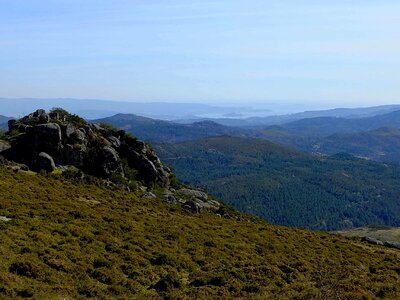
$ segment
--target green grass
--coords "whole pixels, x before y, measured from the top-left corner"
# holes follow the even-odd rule
[[[166,204],[159,200],[140,199],[139,195],[118,190],[112,190],[100,185],[78,183],[52,175],[46,176],[18,173],[0,167],[0,216],[11,218],[8,222],[0,221],[0,299],[12,299],[30,297],[37,299],[75,299],[84,298],[107,299],[230,299],[234,298],[249,299],[371,299],[379,298],[400,299],[400,252],[330,234],[273,226],[253,218],[238,214],[235,218],[227,219],[208,213],[197,215],[186,212],[177,206]]]

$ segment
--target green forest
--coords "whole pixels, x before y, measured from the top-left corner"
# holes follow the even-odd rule
[[[380,224],[400,227],[400,188],[398,184],[400,177],[400,167],[359,159],[347,154],[339,154],[326,158],[319,158],[282,147],[262,140],[227,137],[215,137],[207,139],[170,145],[165,144],[156,146],[158,152],[163,160],[173,166],[179,179],[185,182],[205,189],[228,204],[244,212],[259,216],[275,224],[302,227],[321,230],[335,230],[363,226],[369,224]]]

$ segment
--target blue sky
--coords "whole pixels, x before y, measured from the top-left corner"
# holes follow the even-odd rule
[[[0,0],[0,97],[62,97],[149,101],[224,103],[313,103],[340,106],[400,103],[400,0],[352,0],[319,1],[315,0],[283,0],[277,1],[245,0],[149,0],[143,1],[57,0]]]

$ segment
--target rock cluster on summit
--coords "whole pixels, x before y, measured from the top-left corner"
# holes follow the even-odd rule
[[[88,174],[103,178],[108,178],[116,174],[124,176],[124,164],[137,171],[137,177],[147,185],[152,185],[156,184],[163,187],[169,187],[171,171],[161,163],[153,150],[146,144],[128,135],[123,131],[96,124],[90,124],[78,117],[57,109],[48,114],[42,109],[37,111],[19,120],[9,120],[9,131],[14,133],[9,146],[2,154],[8,159],[20,163],[25,164],[31,169],[37,171],[41,170],[52,171],[58,167],[73,166]]]

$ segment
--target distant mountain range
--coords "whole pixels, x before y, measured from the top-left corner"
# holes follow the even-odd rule
[[[49,99],[27,98],[16,99],[4,98],[0,98],[0,113],[4,115],[16,117],[21,117],[32,111],[36,110],[38,107],[49,110],[55,107],[61,107],[88,120],[104,118],[120,113],[134,114],[147,117],[165,120],[176,120],[175,123],[180,123],[187,124],[204,121],[212,121],[222,125],[240,127],[253,127],[262,128],[266,126],[282,124],[306,118],[323,117],[348,118],[360,118],[389,113],[396,110],[400,110],[400,105],[385,105],[372,107],[358,108],[340,108],[325,110],[308,111],[288,114],[281,114],[291,109],[287,108],[283,110],[278,109],[286,106],[283,104],[279,105],[271,103],[270,105],[253,104],[237,105],[229,105],[190,103],[123,101],[116,101],[92,99],[55,98]],[[281,111],[279,115],[274,115],[274,110]]]
[[[55,99],[37,99],[33,98],[15,99],[0,98],[0,110],[1,114],[17,117],[21,117],[35,110],[39,107],[44,109],[49,110],[55,107],[61,107],[75,114],[77,114],[87,119],[95,119],[107,117],[123,112],[130,113],[155,118],[169,120],[183,118],[195,118],[201,116],[233,116],[247,114],[257,114],[259,111],[251,107],[227,105],[217,105],[194,103],[144,102],[116,101],[89,99],[69,99],[65,98]],[[265,110],[264,113],[269,113]]]
[[[215,196],[222,199],[227,203],[244,212],[257,215],[277,224],[296,226],[302,226],[313,229],[332,230],[362,226],[370,224],[381,224],[395,226],[400,226],[400,192],[398,184],[400,177],[400,167],[359,159],[347,154],[340,154],[327,158],[320,158],[276,145],[266,141],[245,138],[225,137],[213,137],[205,139],[175,144],[164,144],[155,146],[161,158],[172,165],[179,178],[187,183],[205,188]]]
[[[129,114],[118,114],[112,117],[94,120],[99,123],[107,123],[127,131],[150,143],[174,143],[195,140],[208,137],[219,136],[225,136],[255,138],[267,140],[306,152],[321,155],[330,155],[343,152],[356,156],[380,161],[400,163],[400,128],[383,127],[385,126],[400,127],[400,110],[386,114],[372,117],[355,119],[331,118],[311,118],[276,126],[270,126],[265,129],[252,129],[226,126],[210,121],[205,121],[188,124],[180,124],[169,121],[157,120]]]
[[[204,120],[212,121],[227,126],[246,127],[261,128],[266,126],[286,124],[287,123],[305,119],[317,118],[328,119],[327,121],[332,121],[332,119],[353,119],[373,117],[373,116],[382,115],[395,111],[400,110],[400,105],[384,105],[380,106],[361,108],[340,108],[327,110],[311,111],[307,111],[298,113],[263,117],[237,118],[203,118],[191,119],[175,120],[175,122],[187,124]]]

